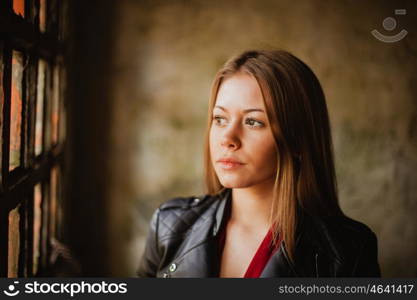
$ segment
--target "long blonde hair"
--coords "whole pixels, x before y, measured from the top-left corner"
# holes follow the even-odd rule
[[[218,194],[223,188],[215,172],[210,158],[209,143],[209,133],[212,121],[212,112],[219,88],[223,80],[232,76],[238,72],[244,72],[254,77],[257,81],[262,92],[265,107],[277,148],[277,170],[273,193],[273,198],[270,223],[273,229],[273,241],[277,242],[279,235],[283,242],[291,260],[294,259],[297,222],[301,213],[305,213],[316,216],[343,215],[338,202],[337,188],[334,164],[330,124],[324,94],[317,78],[308,66],[299,59],[287,52],[282,50],[269,51],[265,50],[247,51],[228,60],[215,76],[212,87],[209,103],[205,150],[205,180],[207,192],[211,194]]]

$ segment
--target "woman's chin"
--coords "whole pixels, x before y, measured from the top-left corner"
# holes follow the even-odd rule
[[[223,187],[228,188],[244,188],[250,186],[250,184],[248,184],[245,182],[241,180],[229,180],[231,179],[225,180],[221,180],[220,178],[220,183],[221,183]]]
[[[238,176],[220,176],[222,177],[218,177],[220,182],[223,187],[228,188],[240,189],[252,187],[258,186],[257,187],[263,186],[264,187],[268,186],[273,186],[275,181],[275,177],[267,178],[266,179],[260,178],[260,180],[253,180],[256,178],[251,178],[247,176],[246,177]]]

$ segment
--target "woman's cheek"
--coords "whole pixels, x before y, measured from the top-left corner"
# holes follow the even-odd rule
[[[271,168],[275,168],[276,163],[277,159],[277,153],[276,148],[274,143],[268,142],[270,143],[265,143],[265,139],[264,142],[259,145],[258,150],[259,155],[257,156],[259,157],[261,161],[259,163],[263,165],[263,166],[267,166]]]
[[[215,158],[216,152],[217,150],[216,135],[213,129],[210,130],[209,139],[209,148],[210,152],[211,160],[214,160]]]

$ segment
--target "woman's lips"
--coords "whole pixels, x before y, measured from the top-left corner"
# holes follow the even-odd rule
[[[232,160],[228,160],[226,159],[224,160],[218,160],[217,163],[219,164],[222,169],[227,170],[234,170],[239,168],[243,166],[244,164],[237,161]]]

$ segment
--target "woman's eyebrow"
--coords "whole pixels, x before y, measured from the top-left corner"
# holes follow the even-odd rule
[[[254,108],[250,109],[246,109],[242,111],[246,113],[251,112],[264,112],[264,110],[262,109],[257,108]]]
[[[251,109],[247,109],[243,110],[244,113],[255,112],[266,112],[262,109],[258,108],[249,108]],[[227,109],[221,106],[216,105],[214,108],[217,108],[222,110],[226,112],[227,112]]]

